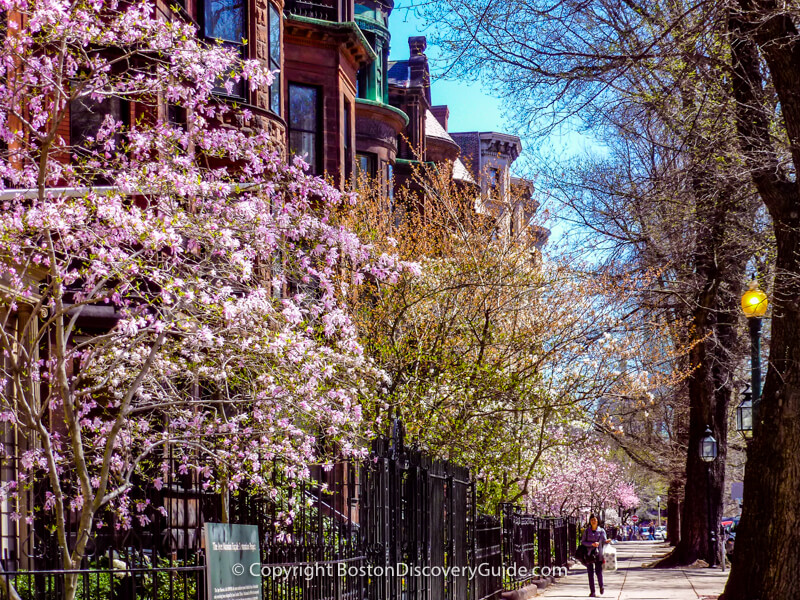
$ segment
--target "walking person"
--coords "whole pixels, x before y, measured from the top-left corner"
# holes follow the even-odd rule
[[[608,542],[606,535],[605,530],[598,525],[598,520],[595,515],[591,515],[589,519],[589,526],[585,529],[581,540],[581,544],[589,549],[591,554],[586,563],[589,579],[590,597],[596,597],[594,578],[596,574],[600,594],[604,594],[604,588],[602,568],[603,560],[603,545]]]

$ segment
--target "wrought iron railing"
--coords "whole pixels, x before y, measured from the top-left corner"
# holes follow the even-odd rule
[[[374,441],[370,458],[361,463],[338,462],[331,471],[315,468],[311,481],[303,484],[282,480],[282,470],[275,464],[273,484],[286,493],[274,500],[242,490],[230,496],[228,514],[231,522],[258,525],[263,564],[292,568],[285,577],[263,579],[263,600],[497,600],[503,590],[519,588],[531,579],[503,577],[503,568],[565,566],[578,540],[575,520],[537,517],[505,504],[498,517],[475,514],[475,486],[468,469],[405,446],[400,424],[392,437]],[[203,523],[222,521],[221,498],[204,490],[197,477],[169,469],[159,490],[145,484],[136,488],[137,500],[146,500],[153,509],[146,520],[129,529],[118,528],[113,515],[104,515],[103,527],[96,529],[78,571],[78,600],[200,600],[206,597],[202,540]],[[0,559],[0,577],[11,583],[23,600],[60,600],[64,594],[67,574],[60,570],[61,556],[49,513],[36,511],[32,525],[18,523],[19,536],[12,545],[10,532],[1,531],[4,551]],[[440,567],[473,567],[483,566],[473,578],[462,575],[434,576],[429,569]],[[278,532],[275,526],[281,512],[288,510],[291,497],[298,512],[289,528]],[[35,488],[29,501],[42,507],[46,489],[43,483]],[[5,505],[0,505],[0,525],[12,523]],[[77,523],[69,521],[67,531],[77,531]]]
[[[339,5],[342,0],[289,0],[286,4],[286,8],[289,13],[294,15],[336,22],[340,17],[340,9]]]
[[[500,508],[502,519],[503,541],[503,563],[507,568],[505,573],[511,573],[504,580],[504,589],[519,589],[535,578],[529,575],[536,567],[541,574],[543,568],[566,567],[570,556],[574,555],[577,542],[577,524],[575,518],[541,517],[531,514],[523,513],[520,507],[510,504],[502,504]]]
[[[474,557],[474,565],[487,565],[475,578],[473,599],[478,600],[485,600],[499,597],[500,593],[505,589],[502,572],[503,562],[503,545],[505,540],[500,518],[486,515],[482,515],[477,519],[475,533],[476,545]]]

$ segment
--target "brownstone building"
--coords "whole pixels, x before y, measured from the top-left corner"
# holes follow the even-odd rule
[[[219,40],[223,45],[233,48],[245,59],[257,59],[269,65],[270,69],[281,73],[284,69],[283,17],[285,8],[283,0],[179,0],[181,16],[196,23],[201,37],[211,40]],[[250,90],[245,81],[241,81],[228,92],[221,85],[216,91],[219,96],[249,110],[253,116],[246,124],[237,120],[235,124],[268,132],[278,146],[285,148],[287,131],[284,115],[285,82],[279,73],[274,84],[268,89]],[[70,117],[60,133],[69,145],[79,145],[88,136],[94,135],[108,113],[127,124],[145,114],[147,109],[143,106],[126,102],[112,97],[101,104],[85,97],[70,104]],[[157,110],[169,112],[163,116],[179,122],[185,117],[180,110],[163,104]],[[166,4],[155,2],[166,13],[170,13]],[[234,122],[238,117],[231,113],[225,118]],[[245,41],[255,40],[254,44]]]
[[[225,117],[239,124],[269,132],[276,144],[288,150],[288,154],[304,156],[314,174],[328,176],[337,187],[350,188],[357,172],[368,174],[381,185],[387,196],[408,183],[412,171],[420,163],[452,163],[454,178],[468,185],[479,186],[481,199],[477,208],[505,218],[509,232],[524,225],[528,219],[519,209],[503,205],[512,186],[509,168],[522,150],[519,137],[498,133],[455,133],[448,131],[449,107],[432,105],[426,37],[410,37],[408,60],[391,61],[389,24],[395,0],[181,0],[182,14],[197,23],[200,35],[237,50],[243,58],[258,59],[277,72],[276,82],[268,89],[250,90],[243,80],[228,92],[220,86],[219,95],[250,111],[252,120],[242,124],[235,113]],[[65,137],[75,144],[98,127],[109,110],[128,123],[140,116],[141,108],[112,99],[101,106],[87,99],[74,103]],[[168,116],[177,120],[182,118],[178,110]]]
[[[284,64],[283,79],[287,103],[286,120],[288,127],[288,146],[293,153],[305,155],[313,173],[329,175],[338,187],[345,187],[350,180],[354,167],[355,102],[357,91],[357,74],[361,68],[374,63],[377,57],[371,46],[354,20],[354,4],[352,0],[343,0],[328,2],[308,2],[300,0],[289,0],[286,7],[284,25]]]
[[[493,215],[511,235],[530,222],[530,203],[510,205],[512,182],[510,168],[523,149],[518,137],[500,133],[456,133],[448,131],[449,107],[432,105],[426,37],[409,37],[409,60],[389,61],[391,39],[388,26],[395,0],[184,0],[186,13],[199,24],[201,35],[238,49],[243,57],[263,60],[280,73],[271,89],[251,93],[243,82],[226,95],[255,114],[251,126],[269,131],[278,144],[288,149],[288,154],[304,156],[313,173],[329,177],[338,188],[353,187],[356,173],[367,174],[383,188],[387,196],[408,183],[412,171],[420,163],[452,163],[454,179],[476,188],[476,210]],[[514,184],[532,194],[530,183],[519,180]]]

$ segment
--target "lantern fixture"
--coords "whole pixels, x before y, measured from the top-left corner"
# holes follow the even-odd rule
[[[742,401],[736,409],[736,427],[738,432],[743,436],[745,440],[750,440],[753,436],[753,414],[752,395],[749,389],[744,392]]]
[[[707,426],[704,437],[700,441],[700,447],[699,449],[700,457],[703,461],[708,463],[713,462],[716,458],[718,449],[716,440],[713,436],[710,427]]]

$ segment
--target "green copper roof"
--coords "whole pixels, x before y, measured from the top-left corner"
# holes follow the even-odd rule
[[[404,126],[407,126],[409,122],[409,118],[405,112],[395,107],[385,103],[366,99],[362,98],[356,98],[356,104],[363,104],[382,108],[395,113],[402,117],[404,121]]]

